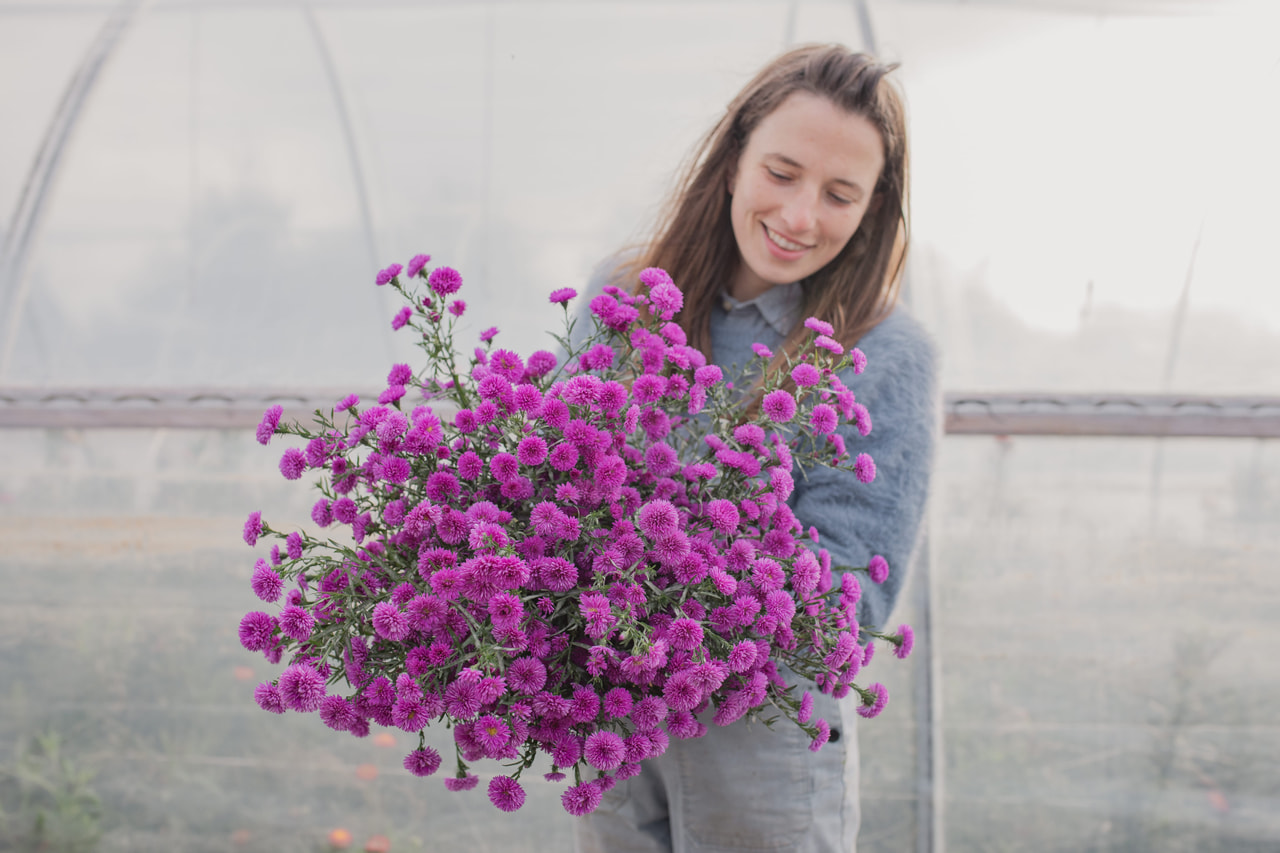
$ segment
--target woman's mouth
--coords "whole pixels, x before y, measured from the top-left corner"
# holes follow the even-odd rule
[[[785,237],[762,223],[771,250],[783,257],[790,259],[797,257],[811,247],[791,240]]]

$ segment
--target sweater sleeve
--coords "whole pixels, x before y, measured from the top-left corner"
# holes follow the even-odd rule
[[[872,431],[863,438],[851,424],[839,427],[850,454],[868,453],[876,463],[876,478],[864,485],[850,472],[817,466],[799,473],[791,504],[799,521],[818,530],[821,545],[830,551],[833,566],[866,566],[874,553],[882,555],[891,567],[887,581],[878,585],[859,575],[863,593],[858,612],[859,623],[884,631],[919,543],[940,423],[935,349],[925,330],[900,308],[865,335],[859,345],[868,358],[868,366],[862,375],[841,377],[871,415]]]

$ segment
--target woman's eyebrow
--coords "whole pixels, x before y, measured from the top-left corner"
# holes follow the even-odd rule
[[[789,166],[799,169],[805,168],[801,163],[784,154],[776,152],[772,152],[765,155],[766,158],[774,158]],[[834,182],[848,187],[853,191],[860,193],[864,192],[863,188],[857,182],[838,177],[833,179]]]

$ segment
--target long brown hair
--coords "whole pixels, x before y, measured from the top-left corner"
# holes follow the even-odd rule
[[[908,235],[908,158],[904,107],[900,93],[886,77],[896,67],[838,45],[807,45],[792,50],[771,61],[729,104],[724,115],[692,152],[658,222],[653,239],[627,264],[629,273],[651,265],[667,270],[686,297],[680,319],[690,343],[711,359],[710,314],[723,286],[734,277],[741,259],[730,220],[729,179],[753,130],[793,92],[808,92],[825,98],[845,111],[867,118],[879,132],[884,145],[884,164],[869,207],[855,234],[833,260],[801,283],[804,296],[802,317],[815,316],[832,324],[836,338],[849,347],[887,315],[896,302]],[[776,358],[780,364],[802,339],[803,325],[796,325]]]

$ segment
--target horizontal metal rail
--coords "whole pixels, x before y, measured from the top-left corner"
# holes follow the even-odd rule
[[[1047,392],[949,392],[944,396],[945,432],[952,435],[1136,436],[1280,438],[1280,397],[1147,394],[1063,394]],[[280,404],[286,418],[307,421],[316,409],[328,411],[349,392],[345,389],[225,388],[66,388],[0,387],[0,428],[62,428],[66,429],[139,428],[241,429],[256,426],[268,406]],[[377,398],[376,390],[358,395],[367,402]]]

